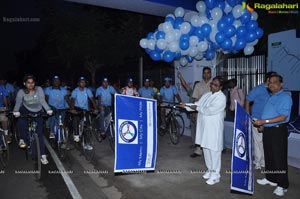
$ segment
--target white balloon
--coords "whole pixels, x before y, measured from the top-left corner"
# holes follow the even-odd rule
[[[147,41],[147,48],[151,49],[149,50],[154,50],[155,48],[155,40],[153,39],[151,39]]]
[[[188,60],[184,57],[181,57],[179,61],[181,66],[186,66],[188,64]]]
[[[174,13],[176,17],[183,17],[185,12],[183,8],[182,7],[178,7],[176,8]]]
[[[189,42],[191,47],[192,46],[196,46],[197,43],[198,45],[199,41],[199,40],[197,36],[193,35],[192,37],[191,35]]]
[[[147,49],[147,39],[143,38],[144,39],[141,39],[139,43],[141,47],[145,49],[146,47]]]
[[[160,31],[163,31],[163,24],[165,23],[160,23],[158,27],[159,32]]]
[[[258,39],[257,39],[252,42],[246,44],[250,46],[254,46],[258,43]]]
[[[177,41],[174,41],[168,44],[168,49],[172,52],[177,52],[179,49],[179,45]]]
[[[201,26],[206,23],[208,23],[208,20],[206,16],[201,16],[199,17],[200,21],[199,26]]]
[[[181,35],[181,31],[177,29],[174,30],[175,40],[179,40],[179,39]]]
[[[165,50],[167,46],[167,43],[165,39],[158,39],[157,42],[157,44],[156,44],[159,49],[161,50]]]
[[[205,52],[208,48],[208,43],[206,41],[202,41],[198,43],[197,47],[200,52]]]
[[[187,34],[191,29],[191,25],[187,22],[183,22],[181,25],[180,30],[183,34]]]
[[[216,42],[215,37],[217,33],[217,30],[212,30],[212,32],[210,34],[210,39],[212,42]]]
[[[191,47],[190,46],[189,56],[194,57],[198,54],[199,51],[198,50],[195,46]]]
[[[225,5],[224,12],[227,14],[232,11],[232,7],[226,2],[228,1],[225,1]]]
[[[190,47],[191,48],[190,46],[187,50],[181,50],[181,55],[188,55],[190,51]]]
[[[212,19],[217,20],[221,19],[223,15],[223,13],[221,9],[222,8],[216,7],[211,10],[211,15]]]
[[[239,20],[235,20],[233,23],[233,25],[236,29],[242,25],[241,21]]]
[[[232,42],[232,46],[234,46],[236,42],[237,38],[235,35],[231,37]]]
[[[174,19],[175,19],[175,17],[173,14],[169,14],[165,16],[167,17],[165,18],[170,17]]]
[[[175,33],[173,29],[172,31],[171,31],[167,33],[166,32],[165,38],[168,43],[169,43],[175,40]]]
[[[249,46],[247,45],[244,49],[244,54],[247,55],[251,55],[254,51],[254,47],[253,46]]]
[[[200,25],[200,17],[197,15],[193,15],[191,19],[191,24],[196,27],[199,27]]]
[[[166,33],[170,32],[172,29],[173,31],[173,27],[171,23],[169,22],[164,22],[163,27],[163,31]]]
[[[237,5],[233,8],[232,13],[235,18],[239,18],[242,14],[242,10],[243,12],[242,7],[239,3],[238,5]]]
[[[258,16],[257,11],[256,13],[255,11],[251,13],[251,20],[257,20]]]
[[[198,1],[196,4],[196,8],[199,13],[204,13],[206,9],[206,5],[204,1]]]
[[[219,20],[210,20],[209,23],[211,27],[212,31],[215,30],[217,30],[217,25]]]
[[[193,58],[198,61],[202,60],[204,56],[203,55],[202,53],[199,53]]]

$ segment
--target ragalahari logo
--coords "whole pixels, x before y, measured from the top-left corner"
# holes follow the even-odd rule
[[[248,4],[245,3],[247,2],[242,2],[242,10],[246,9],[250,12],[254,12],[254,9]]]
[[[249,12],[253,12],[256,10],[265,10],[270,14],[298,14],[299,12],[299,3],[261,3],[255,2],[252,7],[245,1],[243,2],[242,3],[242,10],[243,10],[247,9]]]

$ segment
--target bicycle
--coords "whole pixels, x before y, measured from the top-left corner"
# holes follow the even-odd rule
[[[8,164],[10,155],[9,152],[9,146],[7,142],[7,136],[5,134],[5,130],[1,128],[0,129],[0,160],[3,167],[3,169],[4,167],[5,169]]]
[[[166,134],[166,132],[169,132],[171,142],[173,143],[171,144],[177,145],[179,142],[179,138],[181,133],[176,115],[176,110],[180,109],[175,105],[173,106],[167,106],[161,105],[160,107],[168,109],[170,109],[170,110],[165,117],[165,122],[166,126],[164,129],[162,128],[159,129],[159,134],[162,136]]]
[[[70,112],[75,115],[77,114],[81,114],[82,116],[82,117],[79,122],[78,127],[80,140],[79,144],[81,144],[81,147],[86,160],[90,161],[93,159],[95,151],[94,150],[93,141],[93,137],[92,133],[93,129],[91,119],[91,117],[89,113],[94,113],[92,112],[82,110],[80,111],[75,112],[77,113]],[[78,147],[78,145],[76,144],[74,145]]]
[[[108,138],[110,146],[113,152],[115,151],[115,126],[114,121],[112,115],[113,115],[111,111],[109,114],[104,117],[104,135],[99,135],[99,134],[96,129],[95,132],[94,130],[96,139],[100,144],[104,139]],[[97,117],[99,117],[98,115]]]
[[[44,115],[40,113],[29,113],[25,115],[20,115],[20,117],[27,118],[28,124],[28,128],[25,141],[27,146],[25,150],[26,161],[27,159],[28,161],[28,156],[30,153],[32,161],[33,160],[35,160],[35,172],[37,179],[40,179],[41,177],[41,159],[40,142],[39,137],[37,131],[37,125],[36,118],[37,118]]]
[[[51,139],[50,141],[53,147],[57,148],[58,154],[60,158],[60,159],[64,160],[66,157],[68,142],[68,138],[69,138],[68,134],[69,134],[67,129],[66,129],[62,120],[62,112],[68,110],[66,109],[56,109],[55,111],[54,109],[54,113],[53,117],[55,117],[55,119],[56,123],[54,127],[55,139]]]

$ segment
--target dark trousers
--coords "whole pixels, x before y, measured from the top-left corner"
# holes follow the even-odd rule
[[[286,125],[281,125],[278,127],[265,127],[263,134],[263,141],[265,161],[265,167],[266,177],[269,181],[277,183],[281,187],[285,189],[289,188],[288,171],[287,157],[288,131]]]
[[[42,116],[38,116],[40,117],[35,118],[35,120],[37,123],[36,131],[38,135],[39,139],[41,155],[44,155],[45,153],[45,146],[43,136],[43,120]],[[28,119],[26,118],[19,118],[17,122],[18,130],[19,130],[21,139],[24,139],[24,142],[27,138],[27,136],[26,136],[28,129]],[[28,111],[23,105],[20,109],[21,116],[22,115],[26,115],[33,112]]]

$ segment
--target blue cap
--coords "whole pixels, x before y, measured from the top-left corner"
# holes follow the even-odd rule
[[[102,82],[106,81],[107,82],[108,82],[108,78],[104,77],[103,79],[102,77]]]
[[[165,76],[164,81],[168,81],[168,82],[172,81],[172,78],[168,77],[166,77]]]
[[[128,78],[127,81],[127,83],[132,82],[133,82],[133,79],[132,78]]]

